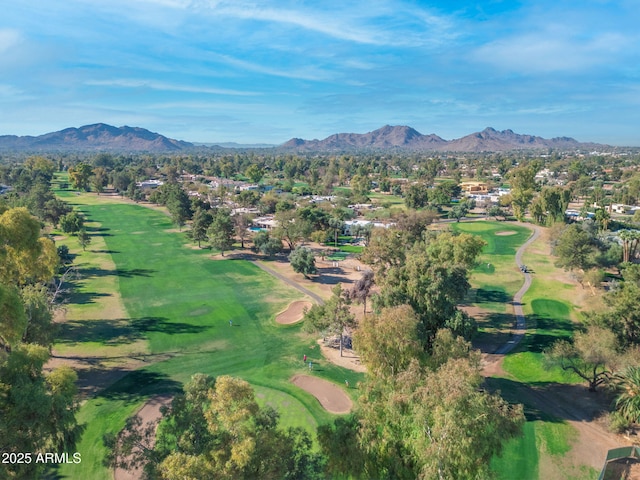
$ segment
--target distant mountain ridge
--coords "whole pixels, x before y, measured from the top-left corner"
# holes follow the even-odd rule
[[[38,151],[69,151],[78,150],[148,152],[163,152],[178,151],[195,147],[192,143],[175,140],[139,127],[116,127],[101,123],[75,128],[70,128],[37,136],[22,136],[8,135],[0,136],[0,150]]]
[[[305,140],[294,138],[279,146],[280,149],[302,151],[326,151],[368,149],[392,149],[418,151],[444,151],[477,153],[517,150],[558,149],[572,150],[581,149],[597,149],[609,146],[595,143],[583,143],[569,137],[559,137],[548,139],[536,136],[517,134],[510,130],[498,131],[489,127],[480,132],[474,133],[461,138],[448,141],[435,134],[424,135],[409,126],[391,126],[387,125],[379,129],[364,134],[346,133],[334,134],[322,140]]]
[[[100,123],[74,128],[70,128],[37,136],[22,136],[8,135],[0,136],[0,151],[46,152],[51,151],[101,151],[166,153],[205,148],[210,149],[257,148],[280,151],[311,152],[331,152],[365,150],[395,150],[419,152],[465,152],[472,153],[520,150],[601,150],[613,147],[595,143],[581,143],[570,137],[559,137],[547,139],[538,136],[517,134],[510,130],[498,131],[490,127],[458,139],[446,140],[435,134],[424,135],[409,126],[393,126],[387,125],[366,134],[350,133],[336,133],[322,140],[304,140],[297,137],[277,146],[263,144],[243,145],[227,143],[206,145],[175,140],[139,127],[116,127]]]

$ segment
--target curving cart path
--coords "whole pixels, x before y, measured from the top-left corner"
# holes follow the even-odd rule
[[[532,278],[530,273],[524,272],[524,283],[518,292],[514,295],[512,303],[514,308],[514,314],[516,318],[516,325],[515,330],[509,340],[495,351],[495,354],[502,355],[508,353],[516,347],[522,339],[526,331],[526,323],[525,316],[523,312],[521,300],[530,287],[532,282]],[[515,261],[519,268],[523,265],[522,260],[522,256],[527,247],[538,238],[541,229],[537,226],[528,224],[525,226],[533,228],[533,232],[526,242],[521,245],[517,251],[515,257]]]

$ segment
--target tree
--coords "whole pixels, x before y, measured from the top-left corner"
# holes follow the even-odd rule
[[[258,184],[264,175],[264,169],[256,164],[251,164],[245,171],[245,175],[254,183]]]
[[[367,200],[370,190],[371,186],[371,182],[367,175],[361,175],[355,174],[351,179],[349,183],[355,197],[360,200]]]
[[[366,306],[367,300],[371,293],[371,290],[374,284],[374,273],[370,270],[365,270],[360,278],[356,281],[351,289],[347,290],[347,294],[350,299],[363,304],[363,312],[366,316]]]
[[[98,166],[93,169],[93,173],[91,179],[91,184],[94,190],[99,194],[103,192],[104,188],[108,183],[108,177],[107,172],[104,167]]]
[[[407,187],[404,192],[404,201],[407,208],[412,209],[418,209],[422,208],[428,204],[429,198],[429,192],[426,184],[412,184]]]
[[[74,234],[78,232],[84,228],[84,218],[76,211],[72,211],[60,218],[60,226],[61,230],[65,233]]]
[[[456,334],[469,339],[475,332],[475,322],[463,312],[457,309],[457,305],[462,302],[470,286],[467,279],[469,268],[475,264],[476,259],[484,244],[482,240],[469,234],[455,235],[448,232],[430,235],[407,251],[405,260],[385,269],[381,276],[376,270],[376,282],[380,287],[380,291],[374,298],[374,303],[379,307],[388,307],[407,304],[413,308],[420,320],[419,334],[425,349],[430,350],[435,333],[441,328],[449,328]]]
[[[351,313],[348,306],[348,296],[343,292],[340,284],[337,284],[332,290],[332,297],[322,305],[314,305],[304,315],[305,327],[308,331],[315,332],[322,331],[339,336],[339,342],[340,356],[343,356],[343,337],[346,329],[355,326],[355,318]]]
[[[618,393],[615,402],[616,411],[620,413],[627,421],[635,423],[640,423],[640,366],[628,366],[623,370],[615,374],[615,383]]]
[[[448,214],[449,218],[455,218],[458,223],[462,217],[463,219],[468,213],[472,207],[467,201],[462,201],[452,207]]]
[[[260,231],[254,236],[253,241],[254,245],[253,250],[269,256],[282,252],[282,241],[278,238],[273,237],[266,231]]]
[[[468,343],[466,350],[456,347],[454,355],[429,365],[428,358],[417,351],[415,327],[420,324],[405,307],[396,307],[378,316],[367,317],[364,324],[367,348],[364,340],[359,341],[365,352],[361,358],[369,370],[361,387],[360,408],[353,418],[319,430],[319,440],[333,474],[361,478],[383,478],[406,479],[425,478],[448,479],[474,479],[488,477],[490,459],[501,452],[504,441],[519,434],[525,420],[521,406],[510,406],[497,395],[491,395],[479,388],[482,382],[477,356],[471,355]],[[437,334],[438,343],[442,337],[442,351],[456,342]],[[334,456],[348,454],[355,462],[341,461]],[[383,355],[375,350],[378,342],[382,345]]]
[[[341,219],[332,217],[328,219],[329,227],[333,230],[334,236],[334,247],[337,248],[338,244],[338,236],[344,227],[344,223]]]
[[[78,233],[77,236],[78,241],[84,252],[85,249],[86,251],[86,247],[91,243],[91,237],[86,231],[83,227]]]
[[[82,163],[78,163],[77,165],[73,166],[68,169],[69,177],[71,181],[73,188],[77,190],[82,190],[89,191],[89,186],[90,180],[93,173],[93,169],[90,164]]]
[[[41,284],[36,284],[26,286],[21,289],[20,294],[24,310],[26,321],[26,327],[22,339],[22,343],[27,343],[36,344],[47,347],[53,344],[54,336],[57,330],[56,325],[52,322],[53,315],[51,303],[49,299],[47,287]]]
[[[603,208],[598,208],[595,212],[595,220],[597,225],[598,225],[601,232],[607,230],[609,223],[611,219],[610,214]]]
[[[247,237],[249,233],[248,230],[252,223],[252,216],[245,214],[235,214],[233,218],[234,227],[236,236],[240,239],[241,243],[241,248],[245,249],[244,248],[244,242]]]
[[[622,230],[619,234],[620,239],[622,240],[623,254],[623,262],[629,262],[635,259],[640,245],[640,230]]]
[[[402,265],[406,258],[406,252],[410,244],[402,233],[396,229],[392,228],[373,228],[370,240],[367,246],[363,251],[360,258],[363,263],[370,265],[373,269],[377,277],[383,277],[388,269]]]
[[[49,356],[47,347],[29,344],[20,344],[10,354],[0,356],[0,409],[2,416],[0,423],[0,451],[5,452],[30,452],[34,454],[53,451],[62,452],[72,450],[82,429],[76,424],[75,415],[77,405],[74,399],[77,390],[75,384],[77,377],[74,371],[67,367],[61,367],[48,374],[43,373],[42,368]],[[36,462],[11,464],[3,462],[0,466],[0,475],[4,478],[37,478],[45,466]]]
[[[406,243],[410,245],[417,241],[421,240],[423,233],[428,229],[426,228],[439,218],[436,210],[427,209],[419,211],[412,210],[406,211],[402,211],[393,216],[396,224],[396,230],[401,232],[405,238]]]
[[[111,436],[105,439],[110,449],[108,464],[128,468],[140,463],[149,477],[167,480],[208,478],[225,479],[322,479],[323,458],[313,451],[311,439],[306,431],[300,428],[291,428],[284,430],[278,428],[279,415],[270,407],[261,408],[256,401],[253,389],[246,381],[222,375],[215,380],[205,375],[197,374],[184,386],[184,393],[177,395],[172,402],[171,407],[164,415],[163,428],[158,431],[158,437],[154,447],[150,447],[149,437],[154,435],[155,428],[138,429],[135,420],[130,421],[127,427],[119,437]]]
[[[558,258],[556,265],[564,268],[567,270],[587,270],[594,262],[593,257],[596,250],[593,237],[586,231],[576,224],[573,224],[566,227],[562,232],[558,238],[555,246],[553,252]]]
[[[212,215],[207,211],[201,208],[197,208],[193,216],[192,221],[191,228],[188,234],[191,239],[198,244],[198,248],[201,248],[201,242],[207,241],[208,239],[207,231],[213,221]]]
[[[211,246],[221,251],[223,257],[224,255],[224,251],[230,249],[233,244],[234,224],[228,209],[217,209],[212,222],[207,231],[207,233]]]
[[[296,247],[291,253],[288,258],[295,273],[302,273],[306,279],[310,277],[308,276],[317,272],[315,264],[315,258],[313,252],[308,247]]]
[[[166,194],[166,199],[165,203],[170,214],[173,222],[175,224],[181,229],[187,220],[192,217],[191,207],[191,203],[187,194],[178,184],[168,184],[168,191]]]
[[[530,164],[520,166],[512,171],[510,175],[510,180],[512,203],[514,214],[519,221],[523,221],[525,212],[533,197],[536,185],[535,180],[537,169],[535,165]]]
[[[618,345],[615,334],[607,329],[591,325],[586,332],[579,332],[575,334],[573,344],[565,340],[557,341],[546,353],[546,357],[553,364],[560,366],[563,370],[573,372],[588,383],[589,391],[595,392],[598,386],[609,380],[612,373],[612,367],[618,359],[617,349]]]
[[[424,358],[424,352],[418,333],[419,320],[412,308],[406,304],[394,307],[384,308],[377,314],[365,317],[359,324],[354,336],[354,346],[360,355],[363,361],[374,375],[392,376],[407,369],[412,360]]]
[[[604,297],[604,303],[609,308],[602,314],[592,316],[592,323],[605,326],[615,332],[618,337],[620,343],[625,346],[630,345],[640,345],[640,310],[638,307],[638,300],[640,297],[640,265],[634,264],[627,264],[622,270],[623,280]]]
[[[298,242],[302,239],[306,238],[311,234],[312,228],[309,222],[301,218],[295,210],[286,210],[282,211],[278,211],[274,217],[277,222],[277,226],[272,233],[286,242],[290,250],[294,250]]]
[[[10,285],[22,285],[32,282],[47,281],[52,278],[59,261],[54,243],[49,239],[40,236],[40,224],[38,219],[29,214],[27,209],[20,207],[6,210],[0,216],[0,282]]]
[[[503,210],[497,205],[495,205],[490,207],[487,211],[487,215],[491,217],[494,217],[497,221],[498,217],[504,217],[506,216]]]

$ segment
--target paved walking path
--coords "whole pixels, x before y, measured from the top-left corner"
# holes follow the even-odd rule
[[[324,305],[324,300],[318,295],[304,287],[300,285],[296,282],[290,279],[279,273],[273,269],[253,260],[250,261],[259,268],[284,282],[310,297],[314,300],[320,305]]]
[[[508,353],[516,347],[522,339],[526,331],[526,323],[521,301],[523,297],[530,287],[532,282],[532,278],[530,273],[524,271],[524,283],[518,292],[514,295],[513,299],[514,313],[516,317],[516,326],[515,331],[507,342],[497,349],[495,353],[503,355]],[[527,224],[527,227],[533,228],[533,233],[525,243],[520,246],[515,255],[515,261],[519,268],[523,265],[522,260],[522,256],[527,247],[540,236],[540,229],[538,226]]]

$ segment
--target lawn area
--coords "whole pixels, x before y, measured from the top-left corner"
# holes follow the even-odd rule
[[[576,318],[576,307],[572,301],[576,296],[575,285],[567,282],[563,274],[554,266],[543,235],[527,248],[522,260],[533,272],[533,283],[522,301],[527,325],[527,333],[517,349],[505,357],[502,366],[508,377],[487,379],[489,389],[500,391],[509,402],[522,403],[523,388],[527,384],[539,385],[550,382],[575,383],[580,379],[544,364],[542,351],[558,339],[571,337]],[[530,235],[530,229],[504,222],[469,222],[452,225],[458,231],[477,234],[487,242],[478,265],[472,272],[471,279],[472,289],[467,302],[485,312],[485,317],[480,323],[479,343],[504,342],[510,334],[498,332],[513,325],[513,312],[508,303],[523,284],[523,277],[516,265],[514,257],[517,249]],[[575,467],[563,460],[578,432],[567,423],[532,410],[525,402],[526,421],[522,436],[507,442],[503,455],[492,460],[492,470],[496,479],[540,479],[553,472],[554,478],[580,479],[597,477],[597,471],[585,466]],[[497,234],[502,232],[515,232],[511,235]]]
[[[325,362],[312,336],[303,333],[300,325],[277,325],[273,318],[292,301],[301,298],[301,294],[244,260],[212,260],[210,251],[193,248],[162,212],[110,198],[75,194],[64,191],[59,195],[76,204],[88,218],[92,242],[85,253],[78,249],[75,239],[66,240],[78,255],[76,262],[82,275],[67,311],[71,323],[63,328],[61,338],[54,348],[67,354],[130,355],[134,345],[136,352],[150,355],[148,365],[129,374],[84,404],[78,416],[87,426],[78,448],[83,460],[80,465],[66,465],[58,472],[62,478],[110,478],[111,474],[101,463],[104,452],[101,439],[105,433],[119,431],[127,417],[155,393],[177,391],[194,373],[201,372],[215,376],[226,374],[243,378],[255,386],[259,402],[276,406],[282,415],[282,425],[302,425],[313,432],[316,426],[333,418],[314,398],[289,382],[291,376],[305,371],[301,356],[306,353],[316,366],[313,374],[343,385],[346,378],[354,386],[362,376]],[[101,308],[108,301],[121,302],[120,312],[100,316]],[[356,388],[347,392],[356,399]]]
[[[514,257],[517,250],[531,235],[531,230],[525,227],[503,222],[478,221],[480,222],[464,222],[452,224],[452,228],[456,231],[480,236],[487,244],[483,249],[478,265],[472,271],[470,277],[471,289],[464,304],[476,306],[482,312],[482,316],[477,316],[479,331],[475,340],[476,344],[502,344],[508,339],[509,335],[508,331],[514,320],[512,309],[509,303],[522,285],[523,277],[516,264]],[[503,233],[512,233],[507,236]]]

